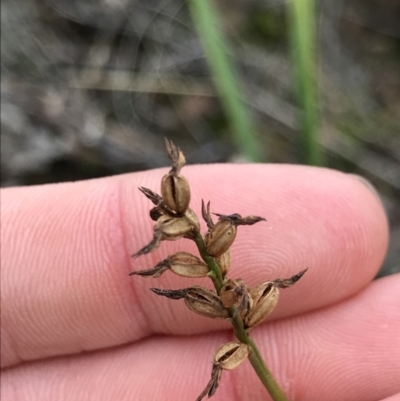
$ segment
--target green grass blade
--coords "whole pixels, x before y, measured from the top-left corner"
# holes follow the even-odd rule
[[[314,0],[288,0],[287,5],[291,51],[294,65],[298,100],[301,111],[301,137],[302,159],[304,163],[312,165],[322,165],[322,157],[318,139],[319,117],[317,89],[316,50],[316,32],[315,9]]]
[[[251,161],[261,161],[263,158],[262,148],[256,135],[256,130],[253,124],[249,111],[241,99],[242,93],[238,77],[231,62],[228,57],[227,50],[227,46],[220,28],[221,24],[216,11],[213,6],[211,0],[188,0],[190,12],[200,38],[213,79],[232,132],[237,146],[247,157]]]

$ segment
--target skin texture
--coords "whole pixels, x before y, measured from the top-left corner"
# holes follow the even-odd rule
[[[197,253],[193,244],[186,240],[164,242],[156,252],[133,260],[130,256],[151,240],[153,223],[147,215],[152,205],[136,188],[144,186],[159,192],[160,179],[168,169],[151,171],[82,182],[1,190],[1,265],[1,354],[2,376],[1,399],[22,400],[194,400],[207,384],[211,370],[210,358],[215,348],[233,338],[228,323],[199,316],[189,311],[182,302],[157,297],[148,288],[184,288],[194,282],[167,272],[158,279],[127,276],[130,271],[153,267],[158,261],[177,251]],[[282,291],[278,306],[267,321],[251,332],[271,370],[291,401],[371,400],[399,401],[400,343],[400,275],[395,275],[370,283],[383,261],[388,241],[387,221],[379,199],[362,182],[353,177],[327,169],[279,165],[215,165],[185,167],[182,173],[188,178],[192,192],[191,206],[199,216],[201,198],[211,201],[212,211],[225,214],[260,215],[268,220],[251,227],[240,227],[232,251],[231,278],[242,278],[248,286],[279,277],[286,278],[307,267],[309,271],[294,287]],[[265,390],[247,361],[235,371],[223,372],[221,384],[213,400],[268,400]],[[210,287],[209,280],[199,279],[194,283]]]

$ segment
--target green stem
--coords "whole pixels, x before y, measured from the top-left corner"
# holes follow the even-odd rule
[[[231,322],[234,328],[235,335],[240,342],[248,345],[250,349],[249,359],[251,364],[264,386],[268,391],[274,401],[289,401],[267,367],[256,345],[249,335],[243,324],[242,319],[239,314],[235,313],[236,308],[232,306],[229,310],[231,318]],[[220,268],[214,258],[209,255],[201,234],[196,234],[195,241],[201,256],[204,261],[208,266],[210,270],[210,274],[209,275],[213,282],[217,293],[219,293],[224,283]]]
[[[224,283],[224,280],[222,276],[220,268],[216,262],[214,258],[209,255],[201,234],[197,234],[194,239],[199,251],[202,258],[209,268],[210,270],[209,276],[212,280],[214,284],[216,290],[218,295]]]
[[[278,401],[289,401],[285,395],[277,382],[267,367],[256,345],[252,339],[248,336],[248,343],[247,343],[252,351],[249,355],[249,359],[251,364],[262,382],[267,389],[273,400]]]

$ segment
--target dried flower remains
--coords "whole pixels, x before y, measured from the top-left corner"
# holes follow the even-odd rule
[[[132,256],[136,258],[154,251],[159,247],[162,241],[173,241],[184,238],[194,241],[200,253],[200,257],[184,252],[174,253],[151,268],[132,272],[131,275],[156,278],[168,271],[179,276],[191,278],[209,277],[213,282],[215,289],[211,290],[197,285],[178,290],[150,288],[155,294],[174,300],[182,299],[190,310],[205,317],[217,319],[228,319],[232,324],[239,342],[230,342],[221,346],[216,350],[212,359],[211,379],[195,401],[200,401],[205,397],[214,395],[220,382],[222,371],[234,369],[248,358],[265,385],[270,380],[268,372],[263,373],[265,366],[254,343],[250,338],[249,331],[264,320],[273,310],[277,304],[280,290],[291,287],[305,274],[307,268],[287,279],[268,280],[250,288],[240,278],[232,279],[227,277],[231,263],[230,248],[235,240],[239,226],[252,225],[266,220],[259,216],[251,216],[243,217],[236,213],[228,215],[214,213],[218,218],[217,222],[213,221],[210,204],[202,202],[202,216],[207,226],[207,232],[202,235],[198,217],[190,207],[191,192],[188,180],[180,173],[186,162],[182,151],[170,141],[166,139],[166,149],[172,165],[171,170],[161,179],[161,196],[145,187],[138,188],[154,205],[150,212],[150,217],[155,223],[153,230],[153,237],[150,242]],[[282,393],[280,400],[286,399]]]

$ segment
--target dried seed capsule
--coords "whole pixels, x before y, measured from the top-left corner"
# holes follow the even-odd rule
[[[189,253],[185,252],[178,252],[168,257],[168,262],[170,270],[176,274],[181,276],[195,278],[206,277],[208,273],[208,266],[197,257]]]
[[[199,286],[194,286],[189,288],[186,294],[184,299],[186,304],[188,308],[197,313],[204,316],[212,318],[220,319],[224,319],[229,318],[229,314],[228,310],[224,307],[219,298],[216,292]]]
[[[212,318],[223,319],[229,318],[229,314],[228,310],[224,308],[216,292],[209,289],[198,286],[194,286],[179,290],[166,290],[154,288],[150,290],[159,295],[164,296],[168,298],[177,300],[183,298],[184,298],[186,304],[189,309],[201,315]]]
[[[230,266],[231,258],[230,254],[230,250],[228,249],[226,252],[219,256],[215,258],[217,263],[219,266],[221,270],[223,277],[225,277],[229,270]]]
[[[279,289],[275,286],[273,282],[268,281],[261,284],[250,290],[250,296],[253,302],[249,312],[245,318],[245,325],[250,328],[255,326],[259,324],[263,320],[272,312],[276,305],[278,301],[279,297]]]
[[[241,279],[233,280],[229,279],[222,288],[219,293],[220,299],[225,308],[229,308],[239,303],[243,297],[244,292],[245,288],[243,281]]]
[[[184,213],[188,207],[190,202],[190,189],[189,184],[186,178],[182,176],[169,173],[162,178],[161,187],[161,194],[164,202],[167,207],[172,210],[180,214]]]
[[[253,301],[250,295],[250,290],[246,285],[243,298],[240,305],[238,307],[236,311],[239,313],[244,322],[249,312],[252,308],[254,302]]]
[[[219,347],[215,352],[213,356],[213,363],[219,365],[222,369],[227,370],[232,370],[239,366],[249,355],[249,349],[248,345],[242,343],[234,342],[229,342]]]
[[[179,218],[162,215],[157,221],[155,228],[155,230],[159,230],[162,234],[162,240],[168,240],[173,241],[179,239],[183,237],[189,233],[195,228],[191,222],[187,218],[183,217],[179,217]]]
[[[222,370],[232,370],[239,366],[249,355],[249,348],[246,344],[234,342],[230,342],[219,347],[215,352],[213,356],[213,364],[211,378],[206,387],[196,400],[197,401],[201,401],[206,396],[210,397],[214,395],[218,387],[220,381]]]
[[[187,252],[178,252],[161,261],[154,267],[150,269],[146,269],[132,272],[130,275],[138,275],[144,277],[150,277],[157,278],[166,271],[170,270],[174,273],[181,276],[193,278],[206,277],[209,271],[207,265],[197,257]]]
[[[234,241],[236,236],[237,230],[236,226],[229,220],[219,220],[213,227],[205,238],[207,250],[210,255],[216,257],[220,256],[226,252],[230,247]]]
[[[200,223],[198,218],[194,211],[190,208],[188,208],[185,213],[184,217],[191,223],[194,228],[195,231],[200,232]]]

